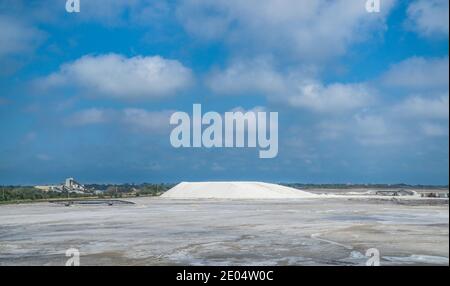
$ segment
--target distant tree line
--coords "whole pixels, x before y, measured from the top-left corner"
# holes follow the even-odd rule
[[[80,198],[98,197],[101,198],[119,198],[128,197],[151,196],[158,196],[176,185],[174,184],[162,183],[160,184],[145,183],[141,184],[89,184],[85,185],[88,191],[84,193],[64,192],[45,191],[29,186],[0,186],[0,203],[19,201],[29,201],[55,199]],[[448,189],[448,186],[413,185],[403,184],[312,184],[291,183],[282,185],[300,189],[352,189],[363,188],[386,189]]]
[[[96,197],[103,198],[119,198],[128,197],[151,196],[158,196],[174,186],[176,184],[153,184],[146,183],[142,184],[91,184],[85,185],[87,191],[84,193],[66,192],[44,191],[31,186],[0,186],[0,202],[29,201],[53,199],[82,198]]]
[[[144,195],[147,196],[158,196],[171,188],[176,184],[168,184],[164,183],[158,184],[142,183],[144,184],[88,184],[84,186],[90,190],[101,191],[104,196],[121,197],[125,195],[133,194],[136,196]]]
[[[43,200],[50,199],[67,198],[68,196],[72,198],[78,198],[80,197],[89,196],[89,194],[83,194],[71,193],[69,194],[66,192],[43,191],[39,189],[35,188],[31,186],[0,186],[0,202],[20,201],[24,201]]]

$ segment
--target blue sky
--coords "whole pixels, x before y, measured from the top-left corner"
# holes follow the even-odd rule
[[[185,180],[258,180],[280,182],[326,183],[381,183],[448,184],[449,163],[448,0],[382,0],[381,13],[367,13],[364,0],[347,1],[247,0],[124,1],[81,0],[81,13],[67,14],[64,0],[23,1],[19,0],[0,0],[0,184],[41,184],[61,181],[70,175],[82,182],[175,182]],[[222,112],[238,109],[245,110],[261,109],[279,112],[279,155],[274,159],[259,159],[258,149],[174,149],[169,142],[169,117],[176,110],[191,112],[193,103],[201,103],[203,110]]]

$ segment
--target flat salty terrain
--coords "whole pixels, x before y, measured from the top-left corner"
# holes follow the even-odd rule
[[[371,248],[379,249],[382,265],[449,265],[449,205],[411,205],[397,204],[387,201],[372,201],[368,199],[324,198],[313,198],[278,200],[178,200],[162,198],[137,198],[132,200],[136,205],[74,205],[69,207],[48,203],[0,206],[0,265],[64,265],[66,260],[65,253],[68,248],[77,248],[80,252],[80,265],[314,265],[364,265],[367,260],[366,251]]]

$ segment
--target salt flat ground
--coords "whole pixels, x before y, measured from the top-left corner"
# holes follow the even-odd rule
[[[135,198],[135,205],[110,206],[74,206],[68,207],[47,203],[0,206],[0,265],[65,265],[65,251],[72,247],[80,250],[80,265],[286,265],[364,265],[367,259],[364,255],[367,249],[377,248],[381,255],[381,265],[449,265],[449,205],[420,206],[401,205],[384,202],[373,202],[369,200],[329,199],[266,200],[178,200],[159,198]]]

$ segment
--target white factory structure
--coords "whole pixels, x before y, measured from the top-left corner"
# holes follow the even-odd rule
[[[87,189],[83,185],[79,183],[73,178],[67,178],[62,184],[58,185],[44,185],[36,186],[34,187],[43,191],[66,192],[69,191],[69,192],[82,193],[83,193],[87,191]]]
[[[74,190],[85,191],[85,187],[81,184],[75,181],[74,178],[67,178],[65,181],[64,187],[69,190]]]

